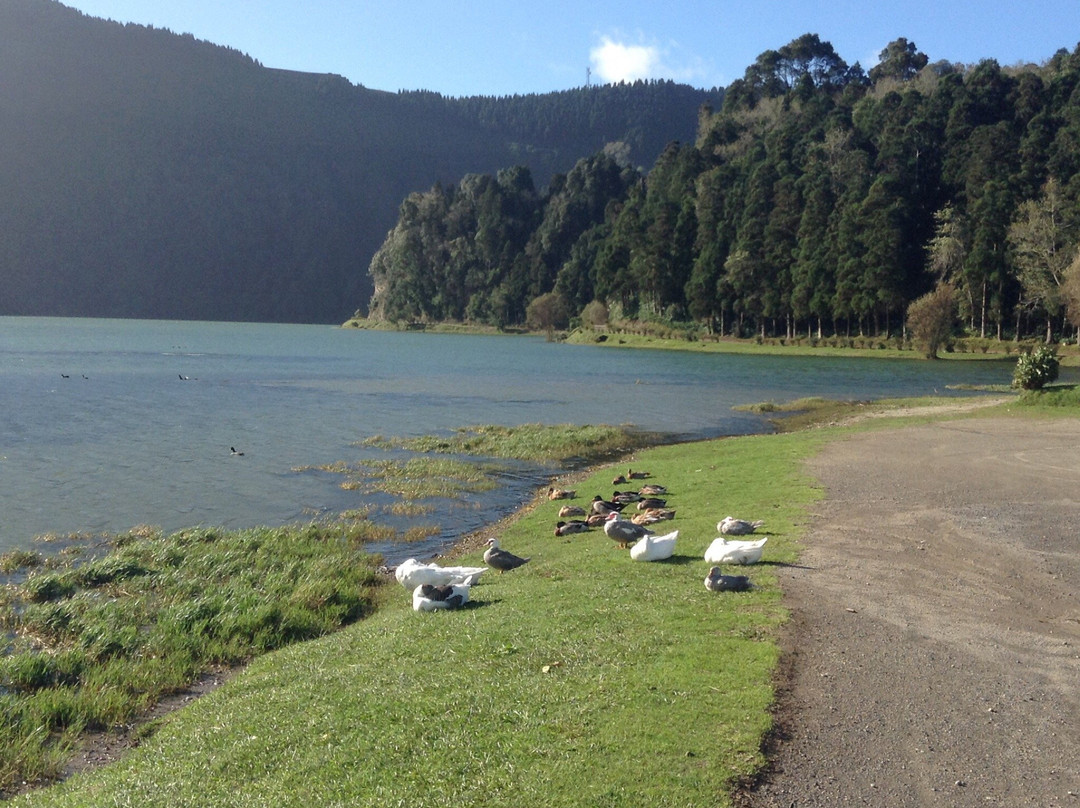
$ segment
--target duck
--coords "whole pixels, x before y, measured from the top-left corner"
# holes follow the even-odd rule
[[[638,492],[642,497],[655,496],[662,496],[667,494],[668,490],[665,486],[657,484],[646,484],[640,487]]]
[[[628,480],[635,479],[646,479],[652,476],[649,471],[638,471],[636,472],[629,468],[626,476]]]
[[[561,507],[558,513],[559,518],[565,518],[581,516],[586,516],[587,512],[583,507],[574,505],[566,505]]]
[[[607,517],[607,514],[595,513],[591,513],[585,517],[586,524],[590,527],[603,527]]]
[[[677,530],[661,536],[649,534],[645,535],[630,548],[630,556],[633,561],[658,561],[670,558],[673,554],[679,531]]]
[[[763,553],[763,548],[769,537],[753,540],[729,540],[722,536],[715,539],[706,550],[704,557],[707,562],[714,564],[750,564],[757,563],[761,560]]]
[[[612,484],[614,486],[622,485],[628,483],[627,479],[624,474],[619,474],[613,479]]]
[[[631,516],[631,521],[637,524],[644,525],[648,525],[660,521],[669,520],[674,518],[676,513],[675,509],[661,508],[649,508]]]
[[[717,524],[717,529],[721,534],[730,535],[746,535],[752,533],[764,524],[764,520],[750,521],[735,518],[727,516]]]
[[[552,487],[549,487],[548,494],[549,501],[550,500],[571,499],[576,498],[576,491]]]
[[[621,491],[615,490],[610,500],[615,503],[624,505],[639,501],[643,498],[638,493],[630,491]]]
[[[468,602],[470,586],[464,584],[446,585],[421,584],[414,589],[412,597],[414,611],[431,611],[458,608]]]
[[[232,456],[244,456],[244,451],[239,451],[234,447],[230,447],[230,452]]]
[[[637,541],[647,535],[655,535],[653,531],[621,517],[620,513],[614,512],[607,516],[603,528],[606,535],[610,538],[618,542],[620,547],[624,549],[630,544]]]
[[[638,500],[636,506],[638,510],[642,510],[658,508],[664,508],[667,504],[666,500],[654,497],[649,497]]]
[[[484,562],[501,573],[515,569],[529,562],[531,558],[523,558],[499,547],[498,539],[493,537],[484,542],[489,546],[483,555]]]
[[[744,575],[731,575],[723,574],[719,566],[712,566],[704,580],[704,587],[710,591],[744,591],[750,589],[752,585],[748,577]]]
[[[412,591],[422,584],[439,586],[454,585],[463,585],[470,586],[477,583],[482,573],[487,571],[487,567],[469,567],[463,566],[443,567],[433,563],[422,563],[413,558],[409,558],[397,566],[394,572],[395,578],[406,589]]]
[[[579,520],[573,520],[569,521],[557,521],[553,535],[560,536],[570,535],[576,533],[588,532],[590,528],[586,522]]]
[[[597,513],[606,516],[613,512],[621,512],[625,505],[604,500],[600,495],[595,495],[591,504],[591,509],[593,513]]]

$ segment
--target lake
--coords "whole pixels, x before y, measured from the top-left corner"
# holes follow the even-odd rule
[[[2,486],[0,552],[29,546],[38,534],[117,532],[148,523],[169,531],[199,525],[233,528],[286,524],[335,514],[361,504],[360,494],[342,490],[335,475],[293,469],[381,455],[352,445],[370,436],[418,436],[475,424],[567,423],[624,424],[692,439],[766,431],[761,417],[731,410],[735,405],[808,396],[864,399],[949,392],[946,385],[1009,383],[1014,362],[937,362],[726,355],[656,350],[627,350],[546,342],[542,337],[442,335],[371,331],[300,325],[0,317],[0,479]],[[515,509],[556,470],[531,468],[507,477],[502,487],[482,497],[478,508],[457,511],[439,537],[422,547],[386,548],[387,556],[429,555],[458,537]]]

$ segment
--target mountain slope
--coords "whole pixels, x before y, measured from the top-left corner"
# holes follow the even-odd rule
[[[8,0],[0,6],[0,195],[10,203],[0,207],[0,314],[324,322],[341,322],[372,294],[367,268],[408,192],[521,163],[529,165],[539,184],[611,140],[629,140],[635,162],[649,166],[668,140],[693,138],[699,104],[717,100],[708,93],[669,83],[625,85],[501,99],[449,99],[430,93],[389,94],[352,85],[341,77],[267,69],[237,51],[156,29],[97,20],[51,0]]]

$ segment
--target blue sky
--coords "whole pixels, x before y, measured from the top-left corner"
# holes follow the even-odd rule
[[[687,0],[667,3],[626,0],[585,3],[566,0],[476,0],[467,3],[451,0],[65,0],[88,15],[164,28],[243,51],[266,66],[342,75],[354,83],[381,90],[427,89],[451,96],[520,94],[561,90],[584,85],[588,69],[594,84],[641,78],[671,79],[704,88],[730,85],[765,50],[778,48],[805,33],[818,33],[849,64],[859,61],[867,70],[887,43],[904,36],[933,60],[972,63],[991,57],[1004,66],[1022,62],[1042,62],[1062,47],[1072,51],[1080,40],[1080,0],[902,0],[895,2],[788,0]]]

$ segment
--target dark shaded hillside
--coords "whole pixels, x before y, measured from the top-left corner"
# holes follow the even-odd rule
[[[0,314],[96,316],[313,322],[340,322],[372,294],[367,268],[409,191],[524,162],[541,184],[613,139],[629,141],[634,162],[649,166],[670,139],[692,140],[700,104],[713,98],[703,92],[669,83],[582,89],[549,95],[451,100],[432,93],[389,94],[352,85],[343,78],[266,69],[239,52],[161,30],[96,20],[51,0],[5,0],[0,6],[0,196]]]

